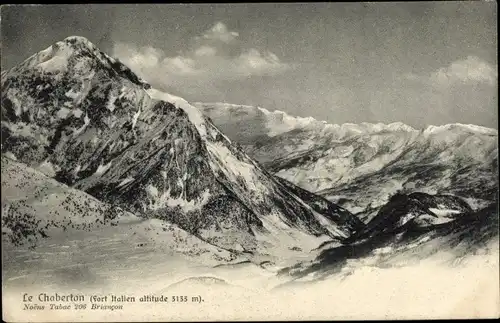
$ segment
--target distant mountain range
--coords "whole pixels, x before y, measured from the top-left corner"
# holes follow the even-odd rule
[[[294,117],[280,111],[271,112],[258,107],[220,103],[194,103],[230,138],[239,142],[247,153],[276,175],[339,204],[367,220],[374,216],[373,210],[387,203],[390,196],[396,193],[410,193],[416,191],[431,193],[449,193],[462,196],[474,204],[496,200],[498,188],[498,130],[473,125],[453,124],[441,126],[432,126],[418,130],[402,123],[382,124],[371,124],[367,123],[334,125],[308,118]]]

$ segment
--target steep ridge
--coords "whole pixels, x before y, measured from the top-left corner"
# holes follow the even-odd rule
[[[183,229],[221,247],[234,248],[238,245],[245,250],[255,250],[260,238],[278,230],[315,236],[326,235],[343,240],[355,231],[352,220],[338,223],[333,219],[354,217],[344,210],[340,217],[332,207],[322,215],[250,158],[215,127],[213,123],[185,100],[152,88],[122,64],[100,51],[86,39],[81,37],[70,37],[34,55],[21,64],[2,74],[2,153],[11,153],[20,161],[38,169],[59,181],[86,192],[103,201],[118,205],[129,211],[176,223]]]
[[[351,215],[351,213],[345,209],[331,202],[320,196],[303,189],[284,179],[277,177],[275,178],[296,195],[298,196],[316,211],[322,214],[328,215],[336,223],[354,228],[354,232],[358,232],[364,229],[364,224],[356,217]]]
[[[271,112],[261,108],[221,103],[197,103],[198,107],[214,121],[230,138],[240,141],[246,152],[278,176],[341,205],[368,221],[380,206],[384,205],[393,194],[399,192],[408,194],[415,191],[423,191],[431,194],[448,193],[462,196],[474,204],[495,200],[498,187],[498,151],[498,130],[473,125],[455,124],[440,126],[430,126],[425,129],[418,130],[401,123],[383,124],[371,124],[367,123],[334,125],[308,118],[293,117],[279,111]],[[243,120],[247,123],[246,127],[239,127]]]

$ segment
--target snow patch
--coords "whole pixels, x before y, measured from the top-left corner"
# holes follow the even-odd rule
[[[134,179],[134,177],[128,177],[126,178],[120,182],[118,186],[116,187],[120,187],[126,185],[128,183],[133,181]]]
[[[398,223],[400,227],[401,226],[402,226],[409,222],[411,220],[415,218],[415,214],[414,214],[410,212],[401,218],[400,219]]]
[[[80,94],[81,93],[76,91],[72,88],[66,92],[65,95],[67,97],[74,100],[78,98]]]
[[[17,161],[17,160],[16,156],[11,152],[9,151],[5,153],[4,152],[4,156],[15,161]]]
[[[115,110],[116,106],[115,104],[116,98],[117,97],[112,94],[110,94],[107,102],[106,107],[110,112],[113,112]]]
[[[469,205],[474,211],[476,211],[486,207],[492,202],[485,200],[477,198],[473,198],[469,197],[467,198],[463,198]]]
[[[63,119],[67,117],[71,112],[71,110],[67,108],[63,107],[61,109],[57,111],[57,117]]]
[[[72,174],[76,177],[78,173],[81,169],[81,165],[79,164],[78,164],[73,171]]]
[[[429,210],[438,216],[442,216],[447,217],[454,214],[459,214],[463,212],[459,211],[460,210],[447,209],[429,208]]]
[[[41,69],[45,72],[53,73],[58,72],[66,72],[68,65],[69,58],[74,54],[74,49],[69,46],[63,42],[58,42],[35,56],[35,64],[38,63],[37,67]]]
[[[166,191],[165,191],[160,195],[159,191],[155,186],[150,184],[146,188],[146,192],[148,193],[149,201],[149,209],[156,210],[167,207],[174,207],[179,206],[184,212],[188,212],[200,209],[204,205],[207,203],[211,195],[209,190],[204,191],[199,199],[195,199],[188,201],[182,198],[182,194],[176,198],[171,197],[170,188]]]
[[[15,115],[18,117],[24,112],[28,111],[29,107],[34,106],[35,104],[34,100],[29,96],[27,96],[20,91],[16,88],[9,87],[6,94],[6,97],[9,98],[15,108]]]
[[[448,124],[440,126],[434,126],[432,125],[423,130],[423,134],[433,134],[442,132],[446,132],[455,130],[455,132],[462,130],[469,131],[475,133],[485,134],[490,135],[498,135],[498,130],[477,125],[469,124],[453,123],[455,124]]]
[[[277,110],[272,113],[264,113],[269,117],[266,125],[269,130],[268,135],[272,137],[295,129],[303,129],[314,126],[322,125],[324,124],[311,117],[293,117],[282,111]],[[259,108],[260,112],[265,109]]]
[[[37,168],[37,170],[49,177],[53,177],[56,175],[56,171],[54,165],[50,162],[46,160],[45,159]]]
[[[80,118],[83,113],[83,111],[79,108],[77,108],[73,110],[73,115],[78,118]]]
[[[95,173],[97,175],[105,174],[104,173],[111,167],[112,163],[112,162],[107,163],[109,164],[103,165],[101,163]]]
[[[132,120],[132,128],[133,130],[141,113],[141,110],[140,109],[133,115]]]

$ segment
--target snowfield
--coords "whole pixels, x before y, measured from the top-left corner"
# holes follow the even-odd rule
[[[406,258],[382,266],[379,259],[389,252],[376,252],[369,258],[351,261],[341,274],[329,276],[319,281],[298,280],[290,286],[278,287],[287,282],[289,278],[276,276],[272,271],[250,263],[243,263],[213,267],[167,253],[149,240],[146,235],[131,235],[125,225],[81,234],[73,233],[46,240],[35,249],[12,249],[2,246],[4,264],[3,279],[3,305],[11,309],[3,319],[9,321],[9,316],[33,322],[42,321],[44,315],[51,315],[51,320],[60,322],[67,321],[111,320],[130,321],[159,319],[172,321],[195,320],[227,320],[346,319],[407,319],[495,317],[499,315],[498,244],[493,242],[475,254],[457,258],[452,251],[440,251],[428,258],[411,261]],[[123,303],[123,309],[114,311],[82,311],[78,317],[72,311],[44,312],[23,311],[19,300],[25,292],[36,296],[39,292],[80,293],[88,297],[92,295],[126,295],[138,298],[145,295],[163,296],[189,296],[189,303]],[[202,303],[192,303],[191,298],[200,296],[204,299]]]

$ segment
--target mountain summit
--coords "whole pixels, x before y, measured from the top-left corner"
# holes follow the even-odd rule
[[[184,229],[218,246],[232,248],[238,245],[245,250],[255,250],[259,244],[273,234],[284,233],[292,238],[323,235],[344,240],[359,228],[360,222],[349,212],[313,194],[305,193],[270,174],[219,131],[210,120],[185,100],[153,88],[120,62],[103,53],[84,37],[69,37],[30,57],[24,62],[2,74],[2,153],[12,153],[17,160],[36,168],[59,181],[86,192],[103,201],[118,205],[129,211],[175,223]]]

